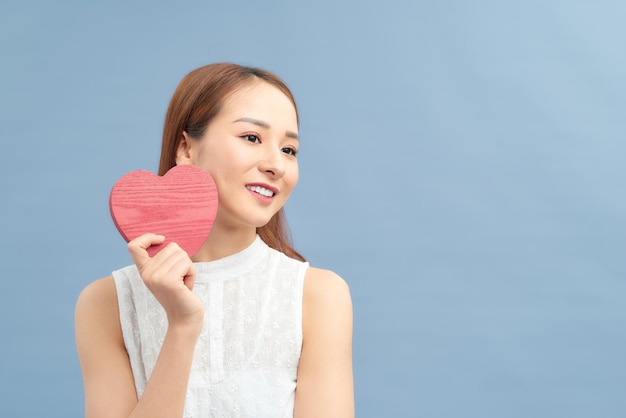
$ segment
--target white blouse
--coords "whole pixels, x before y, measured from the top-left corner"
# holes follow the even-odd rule
[[[309,264],[292,259],[268,246],[257,236],[256,240],[242,252],[215,261],[195,263],[196,275],[194,291],[205,305],[204,326],[197,343],[188,386],[184,417],[189,418],[211,417],[293,417],[297,370],[302,344],[302,297],[304,276]],[[141,397],[158,357],[167,329],[167,318],[161,306],[144,284],[136,268],[132,265],[113,272],[117,292],[123,338],[129,356],[138,397]]]

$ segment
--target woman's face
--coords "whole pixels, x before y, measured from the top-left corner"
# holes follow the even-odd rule
[[[298,163],[296,157],[299,144],[296,110],[290,99],[275,87],[264,81],[258,81],[237,91],[226,99],[219,113],[208,126],[202,138],[192,139],[185,133],[177,152],[177,164],[195,164],[205,169],[215,180],[219,195],[218,213],[215,222],[228,227],[248,226],[256,228],[265,225],[284,205],[298,180]]]

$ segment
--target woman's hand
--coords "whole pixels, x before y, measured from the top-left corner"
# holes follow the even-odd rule
[[[192,291],[194,286],[195,272],[193,263],[186,252],[175,243],[170,243],[151,258],[146,251],[151,245],[161,244],[165,240],[165,236],[148,233],[136,238],[128,243],[128,250],[145,284],[165,310],[170,327],[189,330],[199,335],[202,328],[204,316],[204,309],[201,301]]]

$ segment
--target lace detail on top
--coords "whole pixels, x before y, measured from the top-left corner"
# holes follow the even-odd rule
[[[205,305],[205,324],[196,346],[188,388],[184,414],[185,418],[214,417],[293,417],[297,370],[302,344],[302,294],[304,277],[308,264],[290,258],[270,248],[257,236],[253,244],[241,252],[213,262],[195,263],[196,275],[194,291]],[[123,337],[130,360],[138,396],[141,397],[158,357],[167,329],[167,319],[163,308],[145,286],[136,268],[134,265],[113,272],[117,291]]]

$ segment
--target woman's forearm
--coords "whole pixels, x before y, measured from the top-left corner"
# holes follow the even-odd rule
[[[196,344],[199,334],[197,327],[193,328],[170,327],[167,332],[158,358],[152,373],[147,383],[144,393],[131,413],[130,418],[136,418],[183,417],[188,382]]]

